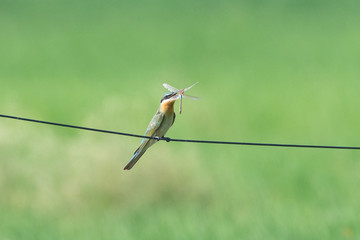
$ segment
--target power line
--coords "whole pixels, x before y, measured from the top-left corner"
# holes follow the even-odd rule
[[[340,146],[313,145],[301,144],[289,144],[267,143],[259,143],[243,142],[223,141],[203,140],[181,139],[176,139],[165,137],[160,138],[156,137],[146,136],[128,133],[91,128],[66,124],[52,122],[33,119],[19,117],[6,115],[1,115],[0,113],[0,117],[37,123],[52,125],[64,127],[77,129],[98,132],[110,134],[122,135],[132,137],[142,138],[155,139],[160,141],[173,142],[182,142],[199,143],[216,144],[239,145],[259,146],[278,147],[304,148],[311,148],[334,149],[360,150],[360,147]]]

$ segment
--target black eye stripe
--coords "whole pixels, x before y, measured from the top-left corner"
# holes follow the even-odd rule
[[[165,95],[161,100],[161,102],[167,99],[169,99],[177,94],[178,93],[172,93]]]

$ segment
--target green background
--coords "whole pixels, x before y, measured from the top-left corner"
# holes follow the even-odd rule
[[[287,0],[199,1],[113,1],[1,0],[0,5],[0,113],[104,129],[142,134],[159,105],[159,101],[166,91],[161,84],[165,82],[181,89],[199,81],[189,94],[201,97],[201,101],[184,100],[183,110],[168,133],[168,137],[214,140],[359,146],[360,34],[360,4],[356,1]],[[356,151],[277,148],[159,142],[149,150],[131,171],[122,171],[141,139],[60,128],[0,118],[0,240],[25,239],[296,239],[360,239],[360,153]]]

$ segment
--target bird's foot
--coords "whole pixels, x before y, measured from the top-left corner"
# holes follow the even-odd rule
[[[167,141],[165,142],[169,142],[172,140],[170,138],[166,137],[162,136],[164,137],[155,136],[154,139],[158,141],[163,140]]]
[[[168,137],[162,137],[162,140],[165,140],[166,142],[170,142],[171,139]]]

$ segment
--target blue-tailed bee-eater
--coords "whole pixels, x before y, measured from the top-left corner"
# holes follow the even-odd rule
[[[155,115],[150,122],[144,136],[159,138],[157,139],[143,138],[139,147],[135,152],[133,156],[123,170],[129,170],[132,168],[145,152],[145,151],[155,143],[161,138],[164,137],[169,128],[172,126],[175,120],[174,104],[176,100],[180,98],[180,115],[182,110],[182,96],[190,98],[194,100],[199,100],[200,98],[195,97],[184,94],[185,91],[187,91],[195,85],[196,83],[189,87],[184,89],[178,89],[173,87],[168,84],[164,83],[163,86],[171,92],[163,97],[160,102],[160,106]]]

